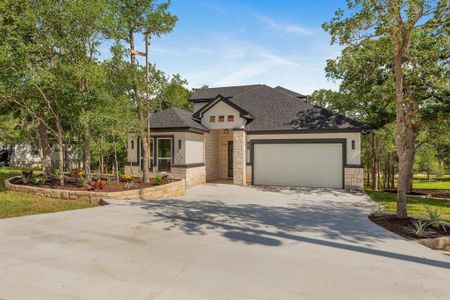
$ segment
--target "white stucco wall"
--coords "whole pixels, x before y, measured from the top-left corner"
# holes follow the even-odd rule
[[[361,164],[361,134],[358,132],[354,133],[322,133],[318,134],[314,133],[296,134],[275,134],[247,135],[247,143],[253,140],[262,139],[318,139],[345,138],[347,142],[346,144],[347,158],[347,164],[352,164],[357,165]],[[250,162],[250,149],[247,149],[247,154],[246,158],[247,162]],[[352,149],[352,140],[356,141],[355,142],[355,149]]]
[[[204,163],[203,159],[204,155],[203,153],[204,149],[203,142],[204,138],[202,134],[198,134],[186,132],[159,132],[152,134],[152,138],[163,137],[173,137],[173,143],[172,148],[174,159],[172,164],[177,165],[181,165],[193,163]],[[138,162],[138,155],[137,138],[130,137],[128,141],[128,162]],[[134,149],[131,149],[131,141],[134,140]],[[179,141],[181,141],[181,147],[179,147]],[[143,151],[140,148],[139,151]]]
[[[185,150],[186,148],[185,155],[185,164],[200,163],[204,163],[204,135],[200,134],[186,133],[185,136]]]
[[[246,120],[240,117],[239,112],[235,109],[224,102],[220,101],[211,108],[204,113],[201,120],[202,125],[210,129],[225,129],[240,128],[246,124]],[[234,115],[234,122],[227,122],[227,115]],[[215,122],[209,122],[210,116],[215,116]],[[224,122],[219,122],[219,116],[224,116]]]

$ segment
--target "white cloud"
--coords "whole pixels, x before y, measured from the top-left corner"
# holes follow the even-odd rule
[[[276,30],[279,31],[300,36],[307,36],[312,35],[312,31],[306,28],[299,25],[291,24],[285,24],[278,22],[277,22],[270,18],[263,16],[257,16],[256,18],[266,24],[271,28]]]

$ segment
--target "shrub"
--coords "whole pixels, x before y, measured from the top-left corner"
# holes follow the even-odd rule
[[[419,237],[428,237],[433,235],[433,232],[428,229],[428,228],[430,224],[427,222],[420,220],[418,220],[413,222],[413,227],[415,228],[410,228],[409,231]]]
[[[85,187],[89,186],[88,181],[88,180],[85,176],[81,176],[77,179],[79,180],[79,184],[83,187]]]
[[[428,222],[431,226],[435,228],[439,228],[441,225],[444,229],[445,228],[443,224],[441,224],[441,211],[437,208],[433,208],[426,206],[424,206],[426,211],[425,212],[425,216],[424,216],[428,221]]]
[[[158,175],[156,175],[154,179],[154,183],[155,185],[159,185],[163,184],[163,180],[162,176]]]
[[[379,206],[375,209],[371,211],[370,216],[377,217],[383,216],[385,214],[385,210],[384,206],[380,205],[377,205]]]
[[[36,185],[41,185],[45,183],[46,182],[46,178],[45,178],[42,176],[36,176],[32,178],[32,183]]]
[[[125,188],[129,189],[135,186],[134,182],[130,181],[126,181],[124,187],[125,185]]]
[[[105,182],[101,180],[99,181],[94,180],[89,183],[89,184],[91,187],[91,189],[95,191],[96,190],[102,190],[103,188],[106,184]]]
[[[133,177],[130,175],[124,174],[126,175],[122,175],[121,178],[126,181],[128,182],[132,181]]]

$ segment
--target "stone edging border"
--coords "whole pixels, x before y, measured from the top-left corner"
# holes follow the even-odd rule
[[[186,184],[185,179],[174,181],[167,184],[144,188],[112,192],[103,192],[83,191],[69,190],[51,189],[40,187],[12,184],[10,180],[18,177],[13,177],[5,180],[5,186],[7,190],[18,192],[28,193],[43,197],[47,197],[52,198],[68,200],[77,200],[86,201],[90,203],[100,203],[105,199],[112,200],[110,199],[119,200],[144,200],[161,199],[185,195],[186,191]]]

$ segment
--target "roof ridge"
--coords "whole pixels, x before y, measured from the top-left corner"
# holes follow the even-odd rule
[[[257,84],[259,85],[255,85],[254,87],[243,92],[234,96],[235,97],[240,96],[241,96],[254,90],[259,87],[265,86],[270,87],[264,84]],[[232,98],[233,98],[233,96],[231,97]]]

